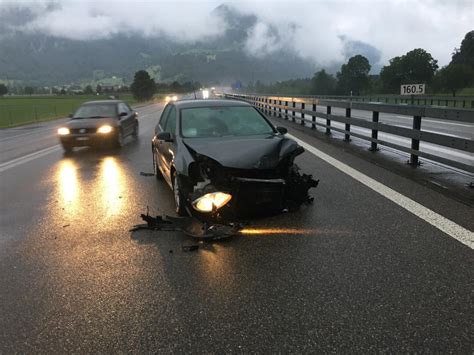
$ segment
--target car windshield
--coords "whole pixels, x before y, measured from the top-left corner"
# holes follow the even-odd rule
[[[84,105],[78,108],[76,112],[74,113],[73,118],[77,119],[78,118],[93,118],[110,117],[114,117],[117,115],[116,111],[115,104],[90,104],[88,105]]]
[[[255,135],[274,134],[275,132],[269,123],[252,107],[218,107],[196,108],[181,109],[181,133],[183,137],[188,138],[220,137],[223,136],[240,136]]]

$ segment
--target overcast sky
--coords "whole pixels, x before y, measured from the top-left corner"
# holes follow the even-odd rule
[[[343,60],[344,38],[369,44],[381,51],[381,63],[385,64],[391,58],[416,48],[426,48],[442,66],[449,62],[454,48],[459,46],[462,39],[467,32],[474,29],[474,1],[440,0],[408,0],[294,1],[232,1],[224,1],[240,11],[257,15],[260,20],[255,27],[248,29],[249,39],[246,45],[247,52],[257,55],[289,46],[303,57],[308,57],[323,65]],[[191,41],[221,34],[225,24],[210,15],[211,10],[224,2],[215,0],[187,1],[166,1],[60,0],[56,1],[40,0],[0,0],[0,22],[8,23],[8,8],[14,7],[23,9],[30,19],[27,23],[10,24],[24,30],[39,31],[70,38],[88,40],[107,37],[119,33],[136,33],[148,36],[168,35],[183,41]],[[278,37],[270,30],[273,25],[279,28]]]

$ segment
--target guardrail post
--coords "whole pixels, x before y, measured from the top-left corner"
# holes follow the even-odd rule
[[[304,127],[305,123],[305,114],[303,111],[301,114],[301,125],[303,125]],[[303,103],[305,102],[301,103],[301,109],[304,110],[305,110],[305,103]]]
[[[292,112],[292,121],[294,122],[297,120],[295,119],[296,115],[295,117],[296,113],[294,109]],[[293,101],[292,103],[292,107],[295,108],[296,108],[296,102]]]
[[[421,126],[421,116],[414,116],[413,121],[413,130],[420,132]],[[416,166],[420,165],[417,154],[411,153],[409,162],[407,162],[411,165]],[[419,150],[419,139],[412,138],[411,149],[417,151]]]
[[[273,116],[276,117],[277,117],[277,109],[275,105],[277,104],[277,100],[273,100]]]
[[[326,126],[327,124],[326,130],[326,134],[331,134],[331,128],[330,130],[331,122],[331,121],[329,117],[327,117],[326,120]],[[331,115],[331,106],[327,106],[327,107],[326,111],[327,115]]]
[[[281,109],[282,102],[283,101],[279,100],[279,106],[280,106],[278,111],[279,111],[278,117],[281,118],[282,118],[282,107]]]
[[[313,103],[312,107],[312,111],[316,114],[313,115],[312,116],[312,122],[313,122],[311,126],[312,129],[316,129],[316,124],[315,126],[316,119],[316,115],[317,108],[316,104]]]
[[[376,124],[379,122],[379,112],[375,111],[373,111],[372,116],[372,121],[375,125]],[[378,139],[378,129],[376,128],[372,128],[372,133],[371,137],[374,139]],[[376,151],[378,150],[377,146],[377,142],[372,141],[371,143],[371,147],[368,149],[371,151]]]
[[[350,118],[351,116],[351,108],[346,108],[345,118]],[[351,141],[350,137],[350,133],[345,133],[345,137],[344,140],[345,142],[349,142]],[[350,132],[350,127],[351,127],[350,123],[345,123],[345,130],[348,132]]]
[[[289,102],[287,101],[285,101],[285,120],[288,120],[288,108]]]
[[[474,100],[472,100],[471,103],[471,108],[474,108]]]

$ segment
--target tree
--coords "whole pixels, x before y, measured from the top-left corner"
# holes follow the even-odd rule
[[[324,69],[314,74],[313,78],[311,80],[311,94],[324,95],[329,95],[334,93],[337,85],[337,81],[332,74],[328,74]]]
[[[34,88],[29,86],[28,86],[24,88],[24,93],[27,95],[32,95],[34,92]]]
[[[84,88],[84,93],[89,95],[93,94],[93,90],[91,85],[87,85],[85,89]]]
[[[406,53],[406,54],[399,57],[395,57],[390,60],[388,66],[384,66],[380,72],[380,76],[384,89],[389,92],[398,91],[401,84],[407,84],[422,83],[431,84],[433,78],[438,67],[437,60],[433,59],[431,54],[422,49],[418,48]]]
[[[436,85],[438,89],[445,89],[451,91],[453,96],[456,96],[456,91],[463,88],[468,86],[474,82],[474,70],[469,65],[463,64],[454,64],[452,63],[447,66],[443,67],[436,75],[435,80]]]
[[[474,29],[466,34],[464,38],[461,43],[461,47],[459,49],[455,49],[455,52],[453,53],[452,60],[450,64],[464,64],[474,69]]]
[[[369,74],[371,67],[369,62],[367,58],[361,55],[357,55],[350,58],[347,63],[342,65],[340,72],[337,73],[338,83],[338,91],[343,94],[348,94],[351,92],[359,96],[362,91],[369,89],[370,82],[368,74]]]
[[[99,83],[96,87],[96,93],[101,94],[103,91],[102,87]]]
[[[6,95],[8,93],[8,89],[6,85],[2,84],[0,84],[0,97]]]
[[[130,88],[133,95],[137,100],[141,101],[150,100],[153,96],[156,91],[156,85],[154,80],[150,78],[148,72],[144,70],[140,70],[135,73],[134,80]]]

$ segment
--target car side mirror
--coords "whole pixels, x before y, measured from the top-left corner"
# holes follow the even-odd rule
[[[121,112],[119,115],[119,117],[123,117],[129,115],[125,112]]]
[[[173,140],[172,134],[168,132],[161,132],[156,135],[156,139],[167,142],[172,142]]]
[[[276,127],[277,131],[281,134],[283,135],[287,133],[288,133],[288,132],[287,128],[279,126],[280,127]]]

